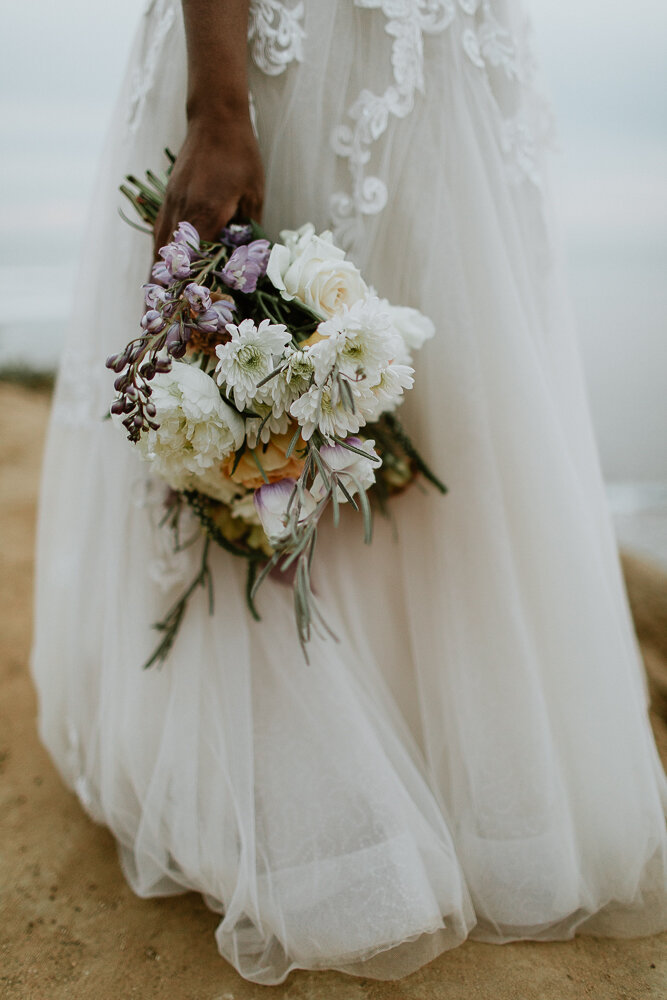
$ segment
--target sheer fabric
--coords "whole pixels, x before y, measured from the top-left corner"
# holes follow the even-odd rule
[[[173,555],[159,525],[160,489],[103,416],[113,392],[103,358],[128,340],[136,326],[152,248],[117,217],[119,178],[160,165],[165,145],[177,150],[184,135],[185,53],[177,0],[154,0],[141,22],[101,167],[78,288],[80,292],[59,377],[45,461],[39,533],[34,670],[43,740],[89,814],[114,831],[127,879],[141,896],[198,889],[221,915],[217,946],[242,975],[259,983],[278,983],[295,967],[336,969],[381,978],[398,978],[469,936],[488,941],[567,938],[578,931],[622,936],[649,933],[667,927],[665,781],[648,725],[641,665],[620,570],[546,195],[542,108],[531,83],[517,3],[468,0],[308,0],[302,5],[255,1],[249,43],[252,95],[267,179],[265,225],[271,235],[310,219],[319,229],[333,225],[379,293],[427,312],[438,332],[420,354],[415,389],[402,417],[451,491],[445,498],[414,488],[393,503],[394,524],[377,519],[373,547],[363,547],[358,519],[351,513],[322,537],[316,583],[340,642],[314,640],[308,667],[296,643],[289,589],[269,580],[260,597],[261,625],[249,620],[243,597],[242,569],[221,550],[214,553],[215,613],[210,617],[204,594],[194,600],[169,660],[161,669],[140,670],[155,640],[151,628],[196,566],[197,548]],[[362,143],[355,130],[373,101],[404,82],[405,108],[379,110]]]

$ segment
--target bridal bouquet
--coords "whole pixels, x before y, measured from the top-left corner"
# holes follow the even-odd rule
[[[318,235],[311,224],[280,233],[280,242],[271,243],[254,223],[228,225],[217,242],[205,243],[191,224],[182,220],[152,271],[152,281],[143,286],[145,304],[140,334],[106,362],[117,375],[111,414],[141,457],[167,485],[165,514],[178,545],[180,513],[188,507],[196,516],[205,536],[201,568],[195,579],[157,627],[164,635],[147,665],[164,658],[172,644],[191,595],[198,586],[212,586],[208,560],[211,541],[247,561],[247,602],[256,619],[255,594],[268,573],[290,573],[298,632],[304,651],[314,625],[326,626],[313,595],[310,575],[320,521],[329,516],[338,524],[341,504],[349,504],[363,515],[365,541],[371,542],[371,497],[385,511],[387,498],[405,487],[420,473],[442,491],[446,490],[421,459],[394,415],[403,395],[413,384],[412,352],[434,333],[431,321],[414,309],[392,305],[377,296],[327,231]],[[146,223],[153,224],[164,194],[166,179],[149,172],[145,183],[131,177],[122,189]]]

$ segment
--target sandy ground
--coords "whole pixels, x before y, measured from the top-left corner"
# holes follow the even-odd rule
[[[59,1000],[65,998],[200,1000],[240,1000],[274,997],[284,1000],[516,1000],[662,1000],[667,994],[667,934],[633,942],[584,939],[552,944],[523,943],[501,946],[466,944],[398,983],[383,983],[331,973],[294,973],[282,987],[260,987],[242,980],[218,955],[212,934],[218,920],[195,894],[160,900],[139,900],[127,887],[119,869],[114,843],[108,832],[90,821],[59,779],[35,732],[35,699],[27,667],[30,638],[34,516],[41,450],[49,403],[48,394],[0,384],[0,615],[2,621],[0,731],[0,875],[3,891],[1,906],[0,997],[10,1000]],[[627,557],[624,562],[637,627],[652,677],[657,711],[664,712],[667,698],[667,578],[638,561]],[[667,760],[667,728],[656,710],[654,722],[663,760]]]

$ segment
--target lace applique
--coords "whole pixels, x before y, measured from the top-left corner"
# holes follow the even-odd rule
[[[553,118],[550,107],[535,86],[536,68],[532,52],[529,21],[525,19],[520,33],[514,34],[500,23],[493,10],[493,0],[459,0],[460,8],[473,19],[463,31],[461,38],[462,46],[471,63],[484,72],[484,79],[490,96],[498,110],[497,123],[499,144],[505,156],[510,179],[517,184],[526,179],[541,191],[543,183],[539,162],[540,151],[549,143],[553,133]]]
[[[332,226],[337,243],[349,250],[361,235],[364,216],[380,213],[386,205],[388,194],[386,184],[368,171],[372,146],[386,131],[391,116],[404,118],[413,110],[416,92],[424,93],[424,36],[443,31],[459,21],[460,43],[471,63],[484,73],[485,85],[497,111],[498,142],[507,160],[510,179],[516,182],[527,179],[540,189],[542,184],[537,157],[552,127],[547,105],[532,89],[534,67],[528,37],[528,25],[522,36],[515,38],[510,29],[502,24],[494,12],[501,4],[492,0],[458,0],[458,7],[454,0],[353,0],[357,7],[381,10],[387,19],[385,30],[392,38],[391,60],[393,80],[380,95],[364,89],[347,112],[352,124],[341,124],[332,131],[331,144],[337,155],[347,159],[352,181],[351,190],[335,192],[330,201]]]
[[[393,38],[391,58],[394,79],[381,96],[364,89],[347,113],[355,124],[340,124],[331,134],[331,143],[335,152],[348,160],[353,183],[351,192],[337,192],[331,197],[330,208],[334,234],[340,246],[348,249],[353,245],[362,227],[362,216],[380,213],[387,202],[387,186],[378,176],[366,175],[366,167],[370,159],[370,148],[386,130],[391,115],[401,118],[407,117],[414,105],[415,91],[424,92],[423,59],[423,36],[445,30],[455,20],[454,0],[354,0],[356,6],[371,9],[381,9],[387,18],[386,31]]]
[[[253,0],[250,6],[248,39],[253,59],[258,68],[268,75],[280,75],[290,62],[303,60],[303,41],[305,33],[301,23],[305,7],[301,1],[293,7],[288,7],[280,0]]]
[[[144,39],[146,46],[145,54],[139,66],[133,72],[131,83],[131,93],[128,114],[128,126],[131,131],[136,131],[146,98],[153,86],[163,43],[175,20],[174,6],[169,0],[152,0],[144,14],[146,21]]]

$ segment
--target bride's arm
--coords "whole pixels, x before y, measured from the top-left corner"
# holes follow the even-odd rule
[[[260,155],[250,122],[246,62],[249,0],[182,0],[187,47],[188,82],[186,106],[188,127],[186,137],[171,175],[164,204],[155,225],[155,241],[157,249],[168,242],[179,221],[185,219],[195,225],[204,239],[212,239],[238,210],[241,214],[259,220],[262,212],[264,177]]]

